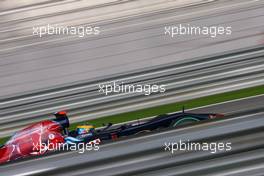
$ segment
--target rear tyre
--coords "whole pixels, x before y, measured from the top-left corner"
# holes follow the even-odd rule
[[[190,117],[186,117],[182,118],[172,121],[171,125],[169,126],[173,127],[177,127],[177,126],[189,124],[200,121],[198,118]]]

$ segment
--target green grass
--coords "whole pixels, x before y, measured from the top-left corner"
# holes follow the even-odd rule
[[[106,124],[110,122],[116,124],[114,123],[119,123],[134,120],[140,119],[144,118],[158,115],[172,112],[179,111],[181,110],[184,105],[185,109],[189,109],[208,105],[213,104],[219,103],[232,100],[243,98],[259,95],[264,94],[264,85],[260,86],[245,89],[241,89],[241,90],[224,93],[208,96],[191,100],[164,105],[145,109],[130,112],[109,116],[103,117],[98,119],[81,122],[71,124],[70,130],[77,128],[75,126],[86,123],[92,124],[96,127],[100,127],[104,123]],[[8,139],[10,137],[8,137],[0,139],[0,144],[1,144],[5,143]]]
[[[5,143],[10,137],[3,137],[5,138],[0,138],[0,145]]]
[[[145,118],[171,112],[180,111],[184,105],[186,110],[187,109],[199,107],[223,102],[242,98],[258,95],[264,94],[264,85],[261,86],[253,87],[230,92],[213,95],[209,96],[186,101],[169,104],[150,108],[135,111],[104,117],[97,119],[84,122],[75,123],[71,125],[71,129],[75,129],[77,125],[85,123],[93,124],[96,127],[100,127],[104,122],[105,124],[109,122],[114,123],[119,123],[134,120]]]

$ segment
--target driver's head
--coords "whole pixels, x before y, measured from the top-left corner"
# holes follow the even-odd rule
[[[54,114],[56,118],[65,117],[67,117],[67,115],[66,111],[58,111],[60,112],[55,112]]]
[[[94,130],[94,126],[90,125],[80,125],[82,126],[77,126],[77,129],[76,130],[78,135],[92,133]]]
[[[64,129],[69,128],[69,119],[68,119],[66,111],[61,111],[54,113],[54,114],[56,118],[57,119],[53,119],[53,121],[55,121],[59,123]]]

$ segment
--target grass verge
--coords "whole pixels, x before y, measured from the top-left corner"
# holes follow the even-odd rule
[[[3,137],[5,138],[0,138],[0,145],[5,143],[10,137]]]

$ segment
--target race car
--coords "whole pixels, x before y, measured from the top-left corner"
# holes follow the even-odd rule
[[[70,125],[68,117],[65,111],[61,111],[54,114],[56,118],[51,120],[46,120],[33,124],[26,128],[15,133],[7,143],[0,147],[0,163],[3,163],[25,157],[37,155],[43,155],[55,146],[62,147],[66,145],[71,145],[80,143],[99,144],[105,141],[112,141],[122,137],[131,136],[141,133],[157,130],[165,128],[176,127],[186,124],[204,120],[221,117],[224,115],[218,114],[198,114],[186,113],[184,111],[177,113],[160,115],[148,120],[140,121],[114,126],[110,123],[104,128],[95,129],[91,124],[85,124],[78,126],[75,130],[69,131],[68,129]]]

